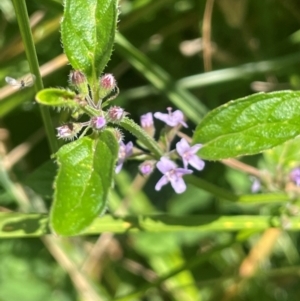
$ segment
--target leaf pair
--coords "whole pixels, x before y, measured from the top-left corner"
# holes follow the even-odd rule
[[[55,188],[54,202],[51,209],[51,226],[54,232],[61,235],[75,235],[91,224],[94,219],[106,209],[108,191],[112,185],[115,164],[118,154],[118,143],[112,131],[108,129],[92,137],[85,137],[61,147],[56,156],[59,168],[54,184]],[[117,0],[65,0],[65,8],[61,28],[62,40],[65,52],[73,68],[85,74],[93,95],[96,95],[99,84],[99,78],[111,55],[115,35],[117,19]],[[59,108],[65,108],[78,113],[86,112],[84,100],[74,92],[60,89],[46,89],[39,92],[36,97],[39,103]]]

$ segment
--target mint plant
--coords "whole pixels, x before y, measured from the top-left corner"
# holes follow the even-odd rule
[[[176,300],[204,301],[237,299],[258,300],[298,300],[297,273],[300,219],[299,91],[297,40],[298,19],[282,1],[174,1],[138,0],[110,1],[106,0],[36,1],[12,0],[20,31],[9,13],[9,1],[1,1],[1,64],[0,113],[1,118],[0,199],[0,218],[1,238],[9,238],[1,242],[0,277],[0,300],[58,301],[73,300]],[[44,129],[38,113],[39,108],[43,116]],[[250,95],[250,91],[270,91]]]
[[[294,138],[300,134],[300,128],[297,123],[300,116],[298,108],[300,103],[300,92],[288,91],[256,94],[232,101],[213,110],[200,121],[192,137],[183,138],[176,143],[175,149],[171,149],[177,135],[181,136],[180,127],[189,128],[183,112],[177,109],[167,108],[167,113],[158,112],[141,115],[141,127],[128,118],[124,108],[113,105],[113,100],[117,97],[119,90],[113,74],[102,74],[111,54],[116,32],[117,14],[117,0],[97,0],[83,4],[82,1],[66,1],[64,15],[61,27],[63,47],[74,70],[70,75],[70,85],[74,90],[53,88],[41,90],[35,97],[38,103],[60,109],[69,110],[73,117],[77,118],[85,114],[89,120],[83,122],[71,121],[57,128],[57,138],[72,141],[65,145],[54,155],[59,167],[58,173],[54,185],[55,189],[54,200],[51,211],[51,226],[54,232],[61,235],[76,235],[89,226],[96,217],[104,213],[107,206],[108,192],[112,188],[114,173],[119,173],[128,157],[142,160],[138,171],[145,176],[149,176],[156,168],[163,174],[154,188],[159,192],[165,184],[170,183],[176,193],[185,193],[186,187],[184,176],[193,173],[192,167],[200,172],[205,166],[204,160],[220,160],[245,155],[256,154],[274,147]],[[153,117],[167,124],[156,142]],[[127,142],[123,140],[123,130],[129,130],[137,139],[139,148],[135,147],[131,141]],[[258,191],[257,178],[253,191]],[[92,10],[96,12],[91,17]],[[187,140],[192,141],[191,146]]]

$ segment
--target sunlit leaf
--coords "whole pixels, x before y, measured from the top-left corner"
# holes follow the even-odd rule
[[[208,160],[215,160],[245,155],[256,154],[281,144],[296,137],[300,134],[300,109],[300,92],[288,91],[279,91],[281,92],[263,93],[259,93],[243,98],[228,102],[212,111],[200,122],[194,134],[193,143],[203,143],[203,148],[198,152],[201,157]]]
[[[115,35],[117,18],[117,0],[66,0],[63,20],[61,26],[62,40],[65,52],[73,68],[84,72],[91,82],[95,81],[97,77],[101,74],[111,55]]]
[[[55,189],[54,202],[51,212],[51,226],[54,232],[61,235],[75,235],[79,233],[92,223],[93,220],[106,209],[107,197],[108,192],[112,185],[113,174],[118,151],[118,144],[113,134],[110,130],[105,130],[95,140],[89,137],[85,137],[64,146],[57,153],[57,160],[59,167],[58,175],[55,180]]]

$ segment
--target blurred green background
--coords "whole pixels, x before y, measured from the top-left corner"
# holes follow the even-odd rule
[[[285,301],[299,301],[300,262],[298,233],[270,229],[263,233],[247,230],[239,232],[173,233],[146,233],[115,235],[108,233],[96,236],[65,239],[49,236],[38,239],[4,239],[0,241],[0,301],[133,300],[159,301],[163,300],[186,301],[272,300]],[[294,0],[120,0],[119,32],[150,60],[139,68],[132,61],[135,55],[123,51],[118,43],[105,71],[115,75],[121,94],[113,103],[123,107],[137,123],[141,114],[165,110],[167,106],[179,107],[190,119],[186,134],[191,135],[196,123],[211,109],[228,101],[257,92],[300,88],[300,2]],[[52,182],[56,167],[49,163],[50,155],[33,89],[17,91],[6,85],[4,76],[21,77],[29,71],[12,3],[8,0],[0,0],[0,211],[28,211],[28,200],[35,211],[45,211],[51,205]],[[233,214],[265,214],[275,209],[269,206],[233,204],[189,184],[186,194],[178,196],[168,186],[158,193],[153,188],[160,175],[156,172],[147,182],[137,175],[138,162],[127,162],[124,169],[116,178],[115,188],[111,194],[108,212],[115,212],[122,205],[122,214],[147,214],[163,212],[173,214]],[[27,4],[45,87],[67,87],[70,69],[63,54],[59,29],[63,6],[60,0],[27,0]],[[230,169],[219,163],[207,162],[205,170],[197,175],[219,187],[240,194],[249,194],[251,183],[247,175]],[[50,111],[56,127],[71,117],[65,112]],[[159,84],[160,76],[171,83],[173,93]],[[256,165],[261,156],[243,158],[246,163]],[[147,70],[149,66],[159,66],[157,73]],[[133,138],[126,133],[126,140]]]

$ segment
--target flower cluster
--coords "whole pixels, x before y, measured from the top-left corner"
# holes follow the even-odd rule
[[[114,76],[111,74],[105,74],[100,77],[98,89],[96,95],[90,96],[90,88],[84,74],[79,71],[73,71],[70,75],[70,84],[75,87],[78,93],[76,96],[76,101],[84,106],[88,105],[97,116],[92,116],[88,122],[70,122],[57,128],[57,137],[61,139],[72,140],[78,137],[78,135],[85,126],[87,131],[90,128],[96,131],[100,131],[104,130],[108,122],[119,122],[127,113],[121,107],[115,106],[110,107],[107,111],[101,110],[104,106],[118,95],[118,90]],[[112,94],[114,90],[116,92]]]
[[[198,157],[197,153],[203,145],[199,144],[190,146],[188,142],[188,138],[182,138],[176,144],[175,149],[171,150],[172,141],[177,135],[181,127],[189,127],[185,121],[184,114],[179,110],[172,111],[172,108],[167,108],[167,113],[156,112],[155,114],[148,113],[141,116],[140,123],[145,132],[146,139],[154,139],[155,131],[153,117],[165,123],[166,127],[163,132],[159,137],[157,144],[163,154],[159,160],[151,153],[138,150],[140,157],[143,161],[139,167],[140,173],[145,176],[150,175],[156,167],[162,174],[162,176],[155,186],[155,190],[159,191],[165,185],[170,183],[176,193],[183,193],[186,189],[186,185],[183,179],[184,175],[190,174],[194,171],[188,168],[190,166],[197,170],[202,170],[205,164],[203,160]],[[81,122],[70,122],[57,128],[57,136],[62,139],[71,140],[76,139],[84,127],[83,136],[90,128],[94,131],[103,131],[108,125],[108,123],[119,124],[127,113],[121,108],[117,106],[112,106],[106,110],[102,110],[113,99],[118,95],[118,89],[115,78],[110,74],[105,74],[101,76],[98,83],[98,87],[90,87],[84,74],[79,71],[75,71],[70,74],[70,84],[75,87],[77,93],[75,99],[80,106],[80,110],[90,115],[89,121]],[[126,159],[136,154],[137,149],[134,147],[132,142],[124,143],[121,130],[115,128],[116,137],[119,143],[119,150],[115,172],[119,174]],[[175,163],[179,158],[182,162],[182,168]]]
[[[185,138],[181,138],[181,140],[176,143],[176,155],[174,150],[165,149],[165,155],[161,157],[159,161],[152,160],[147,160],[142,163],[139,168],[141,174],[146,175],[151,174],[156,166],[157,168],[163,175],[157,183],[154,189],[158,191],[166,184],[170,183],[175,192],[179,194],[184,192],[186,189],[186,185],[183,179],[183,175],[190,174],[194,171],[187,167],[191,166],[197,170],[202,170],[205,165],[204,161],[197,156],[197,153],[203,145],[197,144],[191,147]],[[158,112],[153,115],[150,112],[141,116],[140,121],[141,127],[153,138],[155,131],[153,116],[158,119],[166,123],[168,127],[167,131],[172,131],[172,129],[178,130],[181,126],[188,127],[184,120],[184,114],[179,110],[172,112],[172,108],[167,108],[168,113],[162,113]],[[124,159],[131,155],[133,145],[132,143],[120,147],[119,161],[117,167],[117,172],[119,172],[124,161]],[[180,158],[183,163],[183,167],[178,167],[174,160]],[[168,145],[171,143],[165,143]]]

